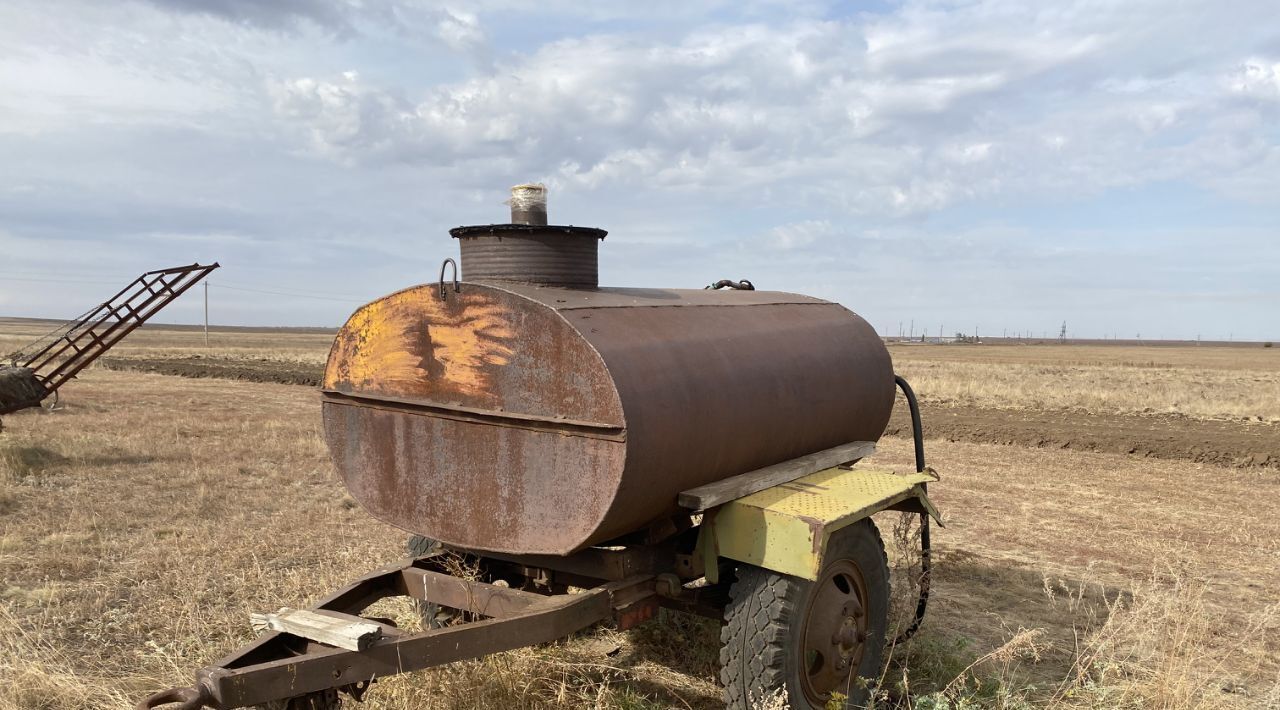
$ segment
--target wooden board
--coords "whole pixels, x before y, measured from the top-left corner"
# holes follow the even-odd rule
[[[853,462],[871,455],[875,450],[875,442],[850,442],[849,443],[701,486],[678,494],[678,502],[681,507],[697,511],[706,510],[780,484],[789,482],[832,467]]]
[[[270,630],[288,633],[317,642],[353,651],[363,651],[382,636],[382,628],[379,624],[354,616],[327,611],[301,610],[285,607],[272,614],[252,614],[249,621],[256,631]]]

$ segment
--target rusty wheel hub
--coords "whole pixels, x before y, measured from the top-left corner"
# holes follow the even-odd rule
[[[849,560],[839,560],[826,567],[813,589],[803,618],[804,630],[802,637],[803,667],[800,679],[807,699],[817,706],[825,705],[833,692],[847,693],[851,674],[861,663],[867,635],[867,618],[864,601],[868,598],[865,580],[858,566]]]

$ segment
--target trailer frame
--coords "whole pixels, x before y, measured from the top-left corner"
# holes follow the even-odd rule
[[[603,621],[625,630],[655,617],[661,607],[721,619],[731,591],[726,566],[748,565],[802,580],[816,577],[832,534],[885,509],[918,514],[921,520],[921,573],[916,617],[897,640],[913,635],[924,615],[929,591],[929,520],[942,521],[927,495],[926,485],[939,477],[925,466],[919,408],[912,388],[900,376],[897,381],[911,408],[917,472],[906,475],[854,466],[875,447],[859,442],[775,466],[744,474],[733,484],[681,493],[685,511],[603,546],[590,547],[569,555],[513,555],[444,548],[372,571],[310,607],[317,613],[355,623],[378,625],[381,635],[361,650],[348,650],[283,631],[272,631],[196,673],[195,685],[158,692],[138,703],[136,710],[146,710],[176,703],[177,710],[232,709],[340,691],[359,700],[379,678],[561,639]],[[397,628],[391,620],[360,615],[375,603],[391,597],[405,597],[453,610],[456,623],[412,633]],[[741,492],[736,496],[708,497],[730,486]],[[779,480],[780,468],[791,471]],[[702,509],[708,499],[718,504]]]

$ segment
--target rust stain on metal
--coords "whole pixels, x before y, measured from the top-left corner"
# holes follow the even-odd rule
[[[615,613],[615,620],[618,630],[624,631],[632,628],[655,617],[660,606],[657,597],[650,597],[633,603]]]
[[[334,390],[392,392],[427,381],[443,396],[452,392],[473,396],[488,394],[489,389],[489,367],[507,365],[515,335],[508,312],[482,293],[464,293],[447,300],[438,299],[427,289],[410,289],[369,304],[355,313],[337,337],[326,372],[325,387]]]

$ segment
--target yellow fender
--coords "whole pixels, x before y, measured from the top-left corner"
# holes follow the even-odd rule
[[[939,479],[932,473],[899,474],[883,470],[834,467],[735,500],[705,513],[698,542],[708,583],[718,583],[718,559],[722,557],[805,579],[816,580],[829,539],[837,530],[886,509],[926,512],[941,526],[941,516],[926,496],[925,485]]]

